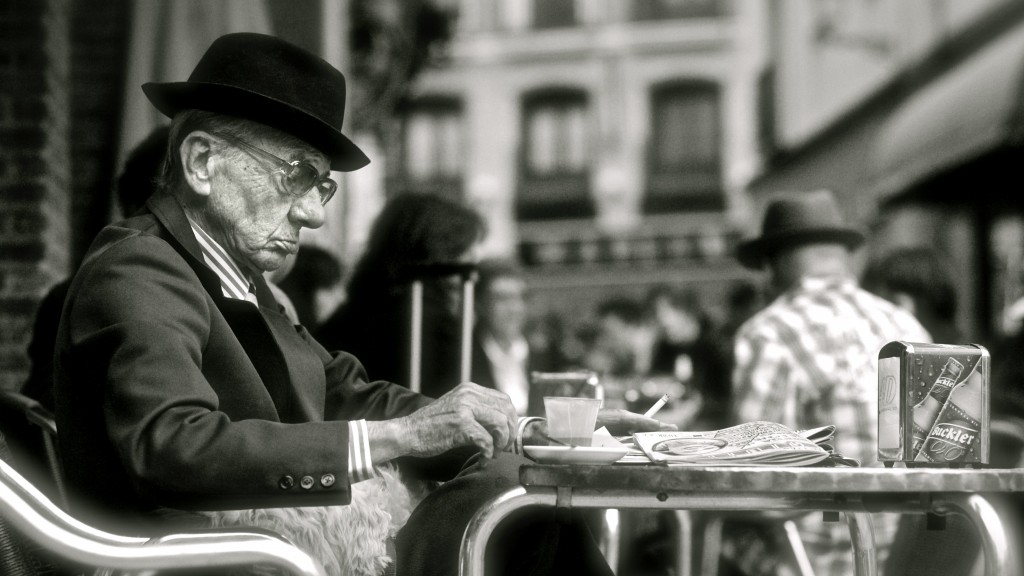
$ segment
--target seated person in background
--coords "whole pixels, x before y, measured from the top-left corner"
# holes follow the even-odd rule
[[[517,431],[517,419],[508,395],[465,382],[435,401],[388,382],[368,380],[360,362],[348,352],[328,351],[283,315],[262,278],[298,249],[301,228],[319,228],[336,187],[329,170],[354,171],[370,161],[341,131],[345,85],[343,75],[318,57],[268,35],[241,33],[222,36],[206,51],[187,82],[149,83],[142,87],[155,107],[172,118],[168,158],[160,188],[138,215],[105,228],[91,247],[70,288],[57,339],[55,382],[60,449],[71,492],[72,512],[117,533],[143,535],[209,524],[196,510],[260,507],[302,507],[349,504],[354,484],[374,476],[383,463],[408,461],[445,482],[421,502],[397,537],[395,557],[399,574],[455,574],[461,535],[476,508],[518,482],[519,457],[504,451]],[[551,513],[537,511],[512,523],[492,561],[504,573],[611,573],[581,522],[558,523]],[[625,428],[657,429],[661,423],[638,415],[605,412],[598,420],[623,419]],[[312,535],[330,537],[319,525]],[[357,334],[366,326],[345,326]]]
[[[688,429],[714,430],[724,427],[729,419],[729,405],[731,390],[729,364],[720,354],[714,338],[714,326],[709,316],[703,309],[698,295],[692,290],[660,285],[649,290],[646,303],[648,311],[658,329],[658,337],[655,343],[651,365],[651,376],[670,376],[683,385],[694,401],[701,405],[692,422],[676,423]]]
[[[586,354],[588,367],[602,374],[613,377],[630,378],[644,376],[650,373],[654,343],[657,336],[657,330],[645,312],[642,304],[635,299],[622,295],[608,297],[598,303],[595,310],[596,328],[591,347]]]
[[[488,260],[481,262],[475,288],[474,300],[476,313],[474,330],[471,378],[475,383],[502,391],[509,395],[518,414],[526,415],[533,403],[533,413],[543,413],[543,408],[536,405],[536,399],[531,399],[529,376],[532,366],[529,345],[523,333],[527,314],[525,297],[526,285],[516,265],[508,261]]]
[[[526,333],[528,320],[527,287],[520,267],[515,261],[504,259],[487,259],[479,264],[474,299],[476,313],[472,347],[471,380],[480,385],[497,389],[509,394],[519,415],[544,415],[543,399],[539,391],[530,386],[530,372],[555,372],[563,369],[564,363],[558,354],[558,343],[553,333],[541,332],[536,324],[532,326],[533,333]],[[552,317],[545,317],[546,322],[552,322]]]
[[[411,319],[411,291],[413,270],[420,265],[476,263],[478,247],[486,232],[484,219],[469,206],[443,197],[429,194],[407,193],[392,197],[372,224],[365,250],[355,265],[347,290],[347,300],[315,332],[316,339],[329,349],[342,349],[358,357],[371,378],[387,380],[405,385],[410,382]],[[462,291],[458,276],[431,276],[423,279],[422,324],[420,379],[422,394],[433,397],[440,397],[457,383],[460,375]]]
[[[654,346],[657,336],[657,329],[640,301],[627,295],[611,295],[599,302],[594,310],[594,332],[589,347],[585,352],[582,363],[585,368],[598,373],[604,388],[606,405],[621,407],[643,400],[635,395],[651,373]],[[661,394],[652,394],[651,403]],[[659,417],[671,421],[660,412]]]
[[[529,314],[524,329],[524,333],[530,347],[531,362],[541,370],[556,372],[568,370],[571,364],[565,350],[568,332],[564,318],[558,311],[550,310],[542,314],[536,315]]]
[[[928,333],[910,313],[860,287],[853,273],[853,251],[864,242],[864,234],[846,223],[832,194],[825,190],[782,196],[769,203],[763,216],[760,236],[740,242],[737,252],[739,262],[747,268],[766,271],[775,294],[774,300],[740,327],[735,339],[735,367],[733,373],[735,422],[765,420],[780,423],[796,430],[826,425],[836,425],[836,450],[868,467],[877,463],[877,353],[886,343],[896,340],[931,342]],[[849,532],[843,523],[822,523],[820,515],[810,514],[797,521],[800,533],[816,574],[849,574],[853,569]],[[894,515],[874,515],[877,548],[882,563],[896,528]]]

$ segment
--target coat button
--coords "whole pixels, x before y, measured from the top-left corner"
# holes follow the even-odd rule
[[[294,486],[294,480],[290,475],[285,475],[279,479],[279,484],[278,482],[279,487],[283,490],[288,490]]]
[[[335,476],[332,474],[324,474],[320,480],[322,487],[328,488],[334,485],[335,481]]]
[[[300,481],[300,486],[304,489],[308,490],[312,488],[315,483],[314,479],[310,476],[303,476]]]

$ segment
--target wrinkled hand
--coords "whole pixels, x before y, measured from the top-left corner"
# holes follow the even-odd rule
[[[664,431],[677,430],[677,425],[669,424],[655,419],[621,409],[600,409],[597,419],[597,427],[606,427],[612,435],[626,435],[636,432]]]
[[[479,448],[483,456],[490,458],[502,451],[509,445],[515,432],[517,419],[515,410],[508,396],[498,391],[467,382],[459,385],[433,402],[410,415],[389,422],[400,426],[398,451],[403,455],[422,456],[433,456],[461,446],[474,445]],[[371,446],[375,439],[375,433],[370,431]]]

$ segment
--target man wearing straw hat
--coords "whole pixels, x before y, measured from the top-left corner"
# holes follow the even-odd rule
[[[852,263],[852,252],[866,240],[862,232],[846,223],[832,194],[826,190],[779,197],[767,205],[759,236],[740,243],[737,255],[744,267],[766,271],[775,297],[768,306],[741,326],[736,336],[733,380],[737,421],[769,420],[800,430],[830,424],[837,426],[836,451],[847,457],[857,459],[864,467],[877,464],[877,353],[884,344],[894,340],[931,341],[929,334],[911,314],[858,287]],[[823,523],[820,515],[806,515],[800,522],[801,535],[816,574],[852,574],[853,555],[846,523]],[[880,552],[886,550],[895,528],[894,517],[875,516],[876,540]]]
[[[374,477],[380,464],[404,460],[440,479],[452,479],[425,499],[399,535],[394,553],[399,574],[454,574],[461,534],[477,506],[517,482],[518,458],[505,450],[518,432],[516,414],[507,395],[466,382],[434,401],[389,382],[369,382],[357,358],[343,352],[329,352],[283,314],[262,277],[298,250],[300,229],[320,227],[337,186],[329,172],[356,170],[370,161],[341,131],[347,89],[342,74],[316,56],[271,36],[242,33],[223,36],[211,45],[186,82],[148,83],[142,88],[156,108],[171,118],[168,155],[159,189],[139,214],[105,228],[94,242],[69,290],[57,343],[56,406],[61,454],[73,492],[73,511],[121,533],[142,534],[166,531],[169,525],[202,525],[207,518],[194,511],[249,508],[308,507],[348,504],[357,484]],[[610,573],[581,524],[560,525],[552,517],[532,515],[511,528],[499,566],[521,573],[549,573],[571,564],[594,574]],[[659,422],[641,416],[616,414],[634,429],[658,429]],[[467,455],[477,453],[479,462],[460,471]]]

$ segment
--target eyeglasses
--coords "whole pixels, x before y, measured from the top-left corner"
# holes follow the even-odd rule
[[[277,156],[248,143],[236,137],[222,133],[211,133],[216,137],[221,138],[231,143],[253,155],[260,155],[278,165],[278,169],[271,173],[275,177],[275,181],[281,189],[290,195],[297,198],[302,197],[315,187],[318,193],[322,205],[326,205],[337,190],[337,183],[328,177],[322,177],[317,169],[309,162],[304,160],[288,162]]]

